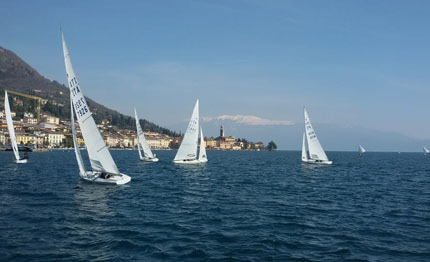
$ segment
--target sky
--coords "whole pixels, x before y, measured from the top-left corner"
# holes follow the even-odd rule
[[[200,110],[205,134],[217,136],[219,124],[224,124],[231,135],[267,142],[272,139],[279,142],[282,149],[299,148],[303,122],[303,106],[307,108],[317,133],[320,129],[322,143],[327,149],[355,150],[357,145],[329,146],[336,144],[336,134],[351,136],[351,141],[366,140],[366,136],[359,137],[356,130],[369,130],[374,135],[382,137],[393,134],[393,140],[372,139],[375,150],[414,150],[421,143],[430,143],[430,122],[426,119],[429,110],[430,90],[427,86],[430,81],[430,28],[430,1],[317,1],[289,1],[285,0],[255,1],[251,0],[219,1],[67,1],[55,0],[35,1],[5,0],[0,7],[0,46],[11,50],[49,79],[66,82],[60,35],[61,26],[71,55],[72,62],[85,95],[102,104],[131,116],[135,105],[140,116],[163,126],[184,131],[196,100],[200,98]],[[297,129],[297,137],[287,138],[284,134]],[[398,143],[398,136],[412,143]],[[278,130],[271,135],[265,130]],[[325,130],[332,130],[330,135],[325,135]]]

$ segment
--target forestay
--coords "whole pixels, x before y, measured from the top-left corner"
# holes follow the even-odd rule
[[[72,98],[73,105],[82,134],[85,141],[92,169],[96,171],[119,175],[120,173],[99,131],[88,107],[72,66],[70,56],[63,35],[62,36],[63,50],[68,83]]]
[[[310,159],[326,161],[328,161],[328,158],[323,149],[320,143],[312,126],[307,112],[305,108],[304,110],[305,124],[305,131],[307,139],[308,146]]]
[[[199,100],[197,100],[187,129],[181,144],[175,157],[174,161],[181,160],[195,160],[197,157],[198,140],[199,128]]]

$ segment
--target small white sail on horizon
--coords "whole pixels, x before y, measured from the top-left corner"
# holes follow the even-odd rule
[[[363,146],[359,145],[359,154],[362,154],[366,152],[366,151]]]
[[[305,160],[302,159],[303,162],[311,163],[328,164],[332,164],[332,161],[329,160],[318,139],[310,121],[309,115],[308,114],[306,108],[304,108],[305,128],[306,141],[307,143],[309,154],[309,158]]]
[[[146,140],[140,124],[136,109],[134,109],[135,113],[135,117],[137,133],[139,142],[138,143],[139,158],[143,161],[153,162],[157,162],[159,158],[156,158],[155,154],[153,154]],[[142,147],[144,154],[142,157],[140,145]]]
[[[430,153],[430,150],[428,149],[424,146],[423,149],[424,154],[426,155],[426,154]]]
[[[83,94],[72,66],[70,56],[62,33],[62,42],[65,66],[69,89],[71,94],[71,102],[77,118],[81,132],[85,142],[89,157],[92,171],[86,171],[83,177],[85,180],[102,183],[124,184],[129,182],[132,179],[128,176],[120,173],[97,127]],[[77,159],[79,165],[79,159]]]
[[[207,158],[205,148],[204,150],[204,154],[206,157],[202,159],[202,161],[199,160],[197,155],[198,147],[198,140],[200,127],[199,122],[199,100],[197,99],[189,124],[185,133],[183,139],[176,155],[173,161],[176,163],[184,163],[188,164],[201,163],[207,162]]]
[[[18,147],[12,118],[11,113],[7,91],[5,91],[5,103],[4,101],[5,112],[7,125],[12,149],[14,153],[15,161],[17,163],[27,163],[27,158],[25,157],[21,158],[19,154],[19,150]]]

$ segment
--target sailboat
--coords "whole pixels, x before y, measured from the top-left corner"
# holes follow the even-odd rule
[[[160,160],[155,156],[157,155],[153,154],[146,140],[140,124],[136,109],[135,110],[135,116],[137,132],[139,142],[138,143],[138,149],[139,157],[141,161],[152,162],[157,162]],[[142,146],[143,150],[144,156],[142,156],[141,149]]]
[[[361,146],[361,145],[357,146],[359,147],[359,153],[360,155],[365,153],[367,151],[364,149],[365,148]]]
[[[430,150],[428,149],[424,146],[423,149],[424,155],[428,154],[429,152],[430,154]]]
[[[27,163],[28,157],[28,156],[25,152],[24,157],[20,157],[14,128],[10,108],[9,102],[8,95],[7,91],[5,91],[5,99],[4,106],[5,108],[6,120],[12,148],[14,153],[16,163]]]
[[[199,100],[197,100],[194,109],[187,129],[184,135],[184,137],[176,155],[173,161],[176,163],[191,164],[204,163],[208,161],[206,153],[204,139],[202,130],[199,124]],[[200,147],[199,154],[197,156],[199,136],[200,132]]]
[[[71,122],[75,154],[78,165],[81,178],[87,181],[100,183],[115,184],[119,185],[128,183],[132,178],[122,173],[120,173],[96,125],[81,89],[72,66],[70,56],[62,33],[62,41],[65,65],[66,73],[70,90],[71,114]],[[76,139],[76,131],[74,125],[74,112],[76,112],[76,116],[86,145],[91,166],[92,171],[87,171],[83,162]]]
[[[321,145],[311,124],[306,108],[304,108],[305,127],[305,131],[303,135],[302,152],[302,162],[308,163],[323,164],[332,164],[332,161],[329,160]],[[307,143],[308,150],[305,148]]]

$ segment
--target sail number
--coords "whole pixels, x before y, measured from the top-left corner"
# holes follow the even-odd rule
[[[88,113],[89,111],[83,96],[81,96],[74,104],[75,111],[78,117],[81,117]],[[81,92],[79,86],[78,82],[75,76],[69,82],[70,91],[74,97],[80,93]]]
[[[75,107],[76,114],[80,116],[79,117],[83,116],[89,111],[87,107],[86,103],[83,97],[80,98],[80,99],[76,101],[74,105]]]
[[[192,132],[195,132],[196,131],[197,121],[198,120],[192,119],[189,124],[188,130]]]
[[[76,79],[76,77],[72,78],[69,82],[69,85],[71,92],[73,95],[74,96],[75,96],[79,93],[80,93],[79,85]]]

